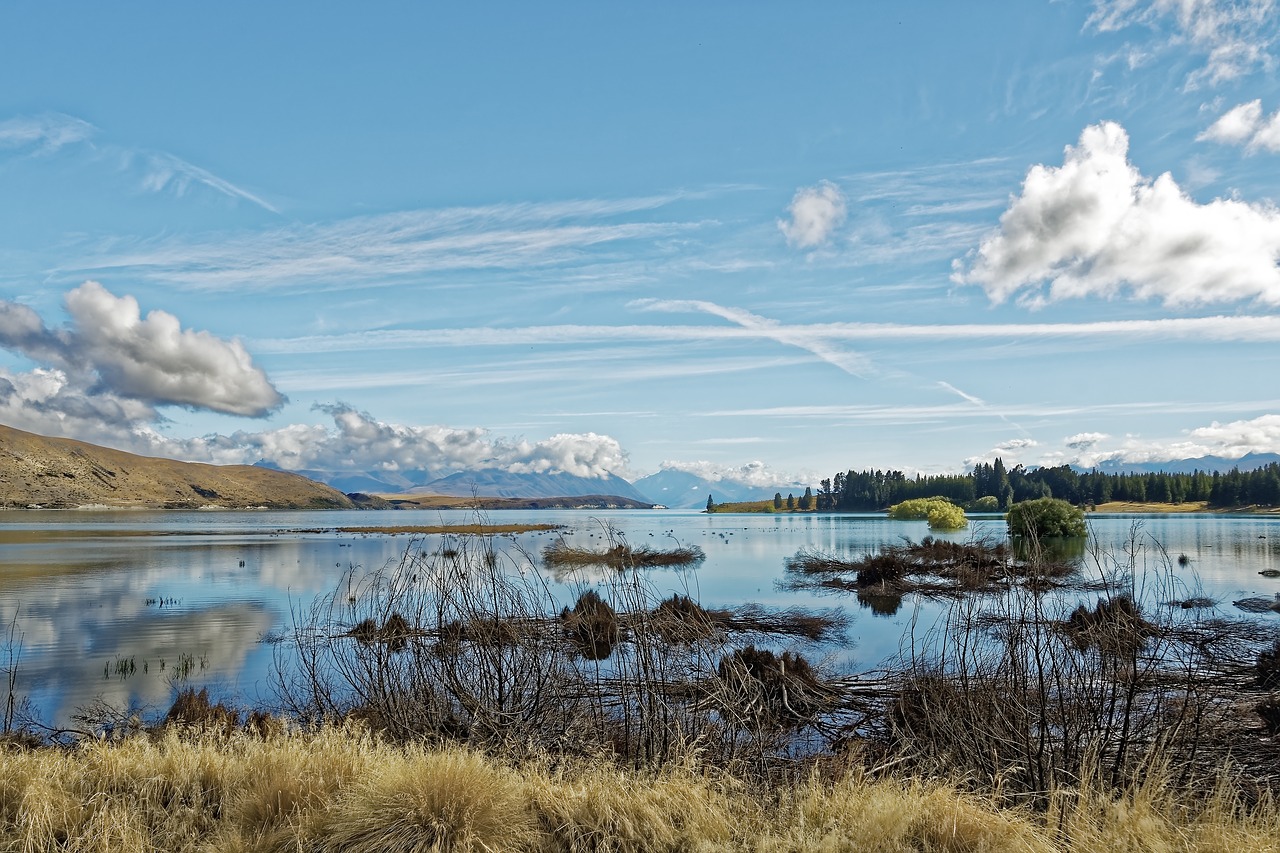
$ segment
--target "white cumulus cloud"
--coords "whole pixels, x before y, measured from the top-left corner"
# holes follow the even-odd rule
[[[1118,123],[1106,122],[1085,128],[1076,146],[1067,146],[1062,167],[1035,165],[1028,173],[1019,196],[1013,198],[999,225],[964,262],[956,261],[953,281],[982,286],[994,303],[1017,294],[1020,302],[1033,307],[1060,300],[1092,296],[1113,297],[1127,292],[1141,299],[1159,299],[1169,306],[1253,300],[1269,305],[1280,304],[1280,210],[1226,198],[1200,205],[1183,193],[1169,173],[1147,179],[1128,160],[1128,135]]]
[[[89,281],[68,293],[65,300],[71,322],[63,329],[50,330],[32,308],[0,300],[0,346],[61,371],[69,387],[92,388],[114,397],[129,398],[151,405],[173,405],[245,416],[264,416],[284,405],[284,399],[238,340],[225,340],[205,331],[183,329],[177,317],[157,309],[142,317],[137,300],[130,296],[117,297],[97,282]]]
[[[1261,100],[1257,99],[1237,106],[1225,113],[1196,138],[1202,141],[1212,141],[1224,144],[1244,146],[1247,154],[1261,151],[1280,152],[1280,111],[1264,117]]]
[[[1080,451],[1086,451],[1092,448],[1100,442],[1109,438],[1109,434],[1097,432],[1082,432],[1068,437],[1064,439],[1065,446],[1072,449]]]
[[[791,246],[803,249],[811,249],[822,245],[845,220],[847,212],[845,199],[839,188],[829,181],[823,180],[816,185],[797,190],[788,208],[789,219],[779,219],[776,224]]]
[[[802,479],[790,474],[777,471],[762,461],[757,460],[738,465],[725,465],[704,460],[688,461],[667,460],[660,464],[660,470],[673,470],[691,474],[711,482],[729,481],[755,487],[768,488],[804,486]]]

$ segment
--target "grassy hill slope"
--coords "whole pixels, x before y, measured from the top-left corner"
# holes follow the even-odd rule
[[[351,508],[354,504],[339,491],[295,474],[251,466],[219,466],[140,456],[69,439],[46,437],[0,425],[0,507],[72,508],[85,505],[185,509],[209,506],[287,508]]]

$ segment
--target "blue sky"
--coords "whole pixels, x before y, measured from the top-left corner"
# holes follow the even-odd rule
[[[1280,15],[1270,0],[1021,0],[985,3],[421,4],[4,4],[0,24],[0,422],[148,453],[224,463],[269,459],[288,468],[450,471],[479,467],[639,476],[669,465],[711,474],[805,480],[869,466],[952,472],[997,455],[1027,465],[1280,451],[1280,168]]]

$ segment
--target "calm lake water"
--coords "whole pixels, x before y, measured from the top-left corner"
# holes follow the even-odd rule
[[[208,686],[212,694],[245,704],[272,703],[269,676],[277,646],[263,640],[290,627],[290,611],[334,590],[350,567],[374,569],[399,558],[407,547],[430,552],[443,545],[443,537],[338,533],[335,528],[469,523],[476,519],[471,512],[282,512],[11,511],[0,513],[0,619],[21,633],[17,694],[28,697],[44,722],[64,725],[77,709],[99,699],[118,705],[164,710],[183,686]],[[852,618],[846,646],[805,651],[851,671],[868,670],[900,650],[912,625],[918,631],[936,618],[944,604],[910,597],[892,616],[876,616],[850,596],[781,590],[785,560],[804,547],[850,557],[930,534],[924,522],[891,522],[882,515],[737,515],[662,510],[591,513],[580,511],[499,512],[488,517],[494,523],[556,523],[575,547],[604,548],[606,526],[613,526],[632,546],[698,545],[707,559],[694,571],[655,570],[650,577],[659,594],[688,593],[710,607],[745,603],[842,609]],[[1231,515],[1105,516],[1091,516],[1091,548],[1117,556],[1136,544],[1139,567],[1171,569],[1178,598],[1201,594],[1217,601],[1218,615],[1259,619],[1280,626],[1280,614],[1249,615],[1233,606],[1234,601],[1280,594],[1280,581],[1258,573],[1280,568],[1280,517]],[[536,557],[558,533],[529,533],[497,540],[517,563],[522,552]],[[974,518],[968,530],[942,538],[1004,537],[1002,518]],[[8,666],[7,629],[0,637],[0,670]],[[570,602],[579,587],[565,583],[557,587]],[[1088,556],[1082,571],[1098,573]],[[117,665],[132,661],[132,671],[120,672]]]

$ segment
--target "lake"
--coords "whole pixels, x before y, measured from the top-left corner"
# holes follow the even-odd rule
[[[443,537],[339,533],[334,528],[470,523],[477,517],[468,511],[308,512],[5,511],[0,518],[0,618],[22,635],[16,694],[29,698],[41,721],[65,726],[76,710],[96,701],[163,711],[182,686],[209,686],[211,694],[246,705],[272,702],[269,677],[274,655],[285,647],[268,641],[290,627],[290,612],[335,589],[350,569],[375,569],[398,557],[410,546],[430,553],[443,545]],[[696,511],[648,511],[506,511],[489,514],[492,523],[558,523],[574,546],[603,550],[610,526],[634,546],[699,545],[707,560],[692,570],[653,570],[650,578],[658,594],[687,593],[707,606],[759,605],[841,608],[852,618],[845,646],[804,650],[846,671],[868,670],[900,650],[909,628],[922,629],[935,619],[945,604],[910,596],[892,616],[876,616],[851,596],[780,589],[785,560],[804,547],[850,557],[930,534],[924,522],[889,521],[883,514],[765,515],[704,514]],[[1090,516],[1090,549],[1117,556],[1136,546],[1136,563],[1171,577],[1179,599],[1201,594],[1217,601],[1217,614],[1280,623],[1280,614],[1245,614],[1231,602],[1280,594],[1280,580],[1258,572],[1280,569],[1280,516],[1178,514]],[[536,532],[496,540],[514,566],[536,556],[562,533]],[[958,540],[1005,536],[1002,517],[973,518],[968,530],[939,537]],[[553,580],[552,589],[568,603],[592,576]],[[0,633],[0,670],[18,650],[8,647]],[[1084,573],[1096,572],[1093,559],[1086,556]],[[1088,593],[1066,593],[1071,599],[1092,600]]]

